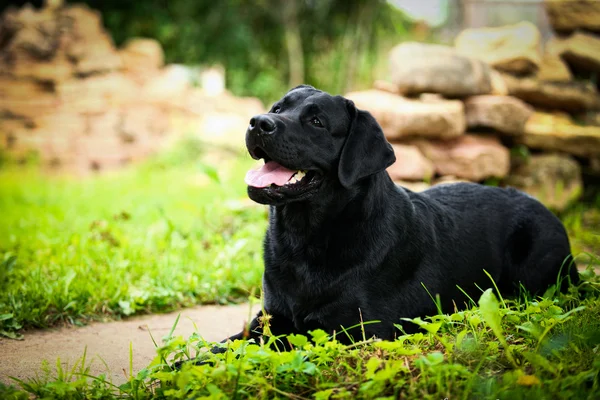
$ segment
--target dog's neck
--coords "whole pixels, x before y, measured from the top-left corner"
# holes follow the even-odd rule
[[[402,241],[404,236],[408,234],[405,230],[412,217],[413,210],[407,193],[397,189],[387,173],[383,171],[365,179],[352,189],[326,188],[318,194],[318,199],[290,204],[283,206],[271,207],[270,218],[271,225],[269,234],[277,236],[277,245],[285,247],[287,251],[300,252],[309,252],[317,257],[331,257],[334,253],[337,257],[355,259],[359,255],[368,257],[372,256],[356,251],[364,246],[365,241],[391,243],[395,241],[382,241],[381,235],[398,235],[398,240]],[[381,253],[386,253],[386,249],[378,249]],[[378,245],[369,247],[377,249]]]

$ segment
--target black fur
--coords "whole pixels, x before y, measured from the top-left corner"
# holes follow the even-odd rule
[[[467,183],[439,185],[418,194],[396,186],[385,170],[395,159],[392,149],[374,118],[367,112],[356,109],[352,102],[340,96],[332,96],[307,85],[292,90],[266,114],[254,118],[247,133],[247,145],[252,157],[276,161],[287,168],[312,171],[313,177],[301,190],[295,192],[284,187],[248,188],[249,196],[257,202],[271,204],[269,224],[264,243],[265,269],[263,283],[264,308],[269,315],[272,334],[303,333],[318,328],[331,332],[372,320],[381,322],[364,325],[366,336],[392,340],[399,332],[393,324],[402,324],[401,319],[437,314],[436,306],[430,296],[440,295],[443,310],[447,312],[469,303],[463,291],[477,302],[483,289],[493,286],[484,269],[489,273],[504,295],[517,294],[521,283],[529,292],[540,294],[562,275],[577,283],[577,270],[571,258],[569,241],[562,223],[537,200],[519,191]],[[249,334],[240,333],[229,338],[261,337],[261,313],[252,321]],[[355,341],[363,338],[359,328],[349,331]],[[344,333],[338,339],[349,340]]]

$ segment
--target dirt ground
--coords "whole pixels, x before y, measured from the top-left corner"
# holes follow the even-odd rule
[[[42,360],[47,360],[52,367],[56,366],[56,361],[59,357],[63,367],[72,366],[82,357],[87,346],[87,364],[91,363],[91,374],[96,375],[105,373],[112,378],[112,382],[117,385],[126,382],[126,372],[129,368],[129,343],[133,348],[133,365],[134,373],[147,366],[156,355],[155,348],[149,332],[160,345],[163,336],[167,336],[180,312],[181,316],[174,334],[187,338],[195,331],[194,322],[199,333],[205,340],[218,341],[238,332],[243,328],[244,324],[259,308],[246,304],[233,306],[204,306],[187,309],[168,314],[143,316],[126,320],[106,323],[94,323],[84,327],[47,330],[27,332],[23,341],[0,339],[0,382],[17,385],[9,376],[22,379],[41,376]]]

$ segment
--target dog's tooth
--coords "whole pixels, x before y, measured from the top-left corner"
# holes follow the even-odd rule
[[[304,171],[298,171],[295,176],[297,178],[295,179],[301,180],[306,174],[306,172]]]

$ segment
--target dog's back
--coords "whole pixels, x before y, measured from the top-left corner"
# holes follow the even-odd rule
[[[574,284],[578,281],[578,274],[572,259],[568,236],[561,221],[536,199],[513,188],[498,188],[469,183],[457,183],[436,186],[417,195],[413,193],[412,198],[425,197],[439,206],[440,215],[430,216],[436,219],[452,219],[452,226],[446,229],[448,222],[435,224],[439,233],[445,235],[447,243],[441,245],[449,250],[479,253],[478,245],[487,255],[480,260],[489,260],[490,264],[486,269],[492,276],[501,291],[507,294],[514,294],[521,289],[521,285],[528,291],[535,294],[540,294],[549,286],[568,276]],[[499,262],[497,270],[493,259]],[[566,287],[566,278],[561,287]]]

